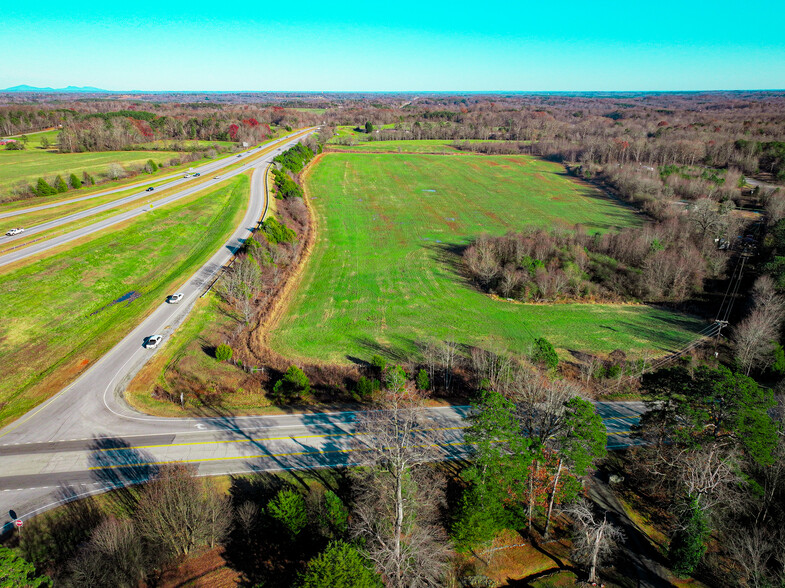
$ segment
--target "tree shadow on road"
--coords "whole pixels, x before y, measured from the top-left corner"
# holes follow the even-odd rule
[[[104,488],[114,490],[109,496],[114,505],[126,513],[133,513],[138,502],[139,492],[136,486],[149,481],[157,475],[158,467],[154,462],[153,456],[147,452],[139,450],[123,439],[115,437],[101,436],[94,438],[89,447],[90,453],[88,460],[92,475]]]

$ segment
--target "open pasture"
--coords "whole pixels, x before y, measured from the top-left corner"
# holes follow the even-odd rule
[[[701,327],[699,320],[645,305],[575,304],[520,304],[489,298],[462,277],[460,253],[463,247],[481,233],[500,234],[532,225],[567,229],[580,222],[587,231],[607,231],[640,224],[640,217],[631,209],[568,177],[559,165],[526,156],[460,156],[332,153],[321,157],[309,174],[307,188],[318,223],[317,239],[299,285],[269,337],[273,349],[293,357],[328,362],[344,362],[382,352],[393,358],[414,354],[421,343],[450,337],[458,342],[526,353],[535,337],[545,336],[564,354],[572,350],[645,352],[662,353],[679,348]]]

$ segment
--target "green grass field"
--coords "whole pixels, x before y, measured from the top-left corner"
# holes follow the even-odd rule
[[[684,345],[702,325],[695,319],[656,308],[637,305],[568,304],[526,305],[491,299],[467,283],[460,274],[459,249],[481,233],[499,234],[531,225],[568,228],[579,222],[589,231],[605,231],[641,223],[634,211],[567,177],[559,165],[524,156],[476,156],[327,154],[313,169],[307,183],[320,230],[299,287],[271,337],[272,348],[286,355],[323,361],[346,362],[348,357],[366,358],[380,350],[393,357],[415,353],[418,343],[449,337],[461,342],[527,353],[534,337],[545,336],[563,353],[570,349],[609,352],[613,350],[666,352]]]
[[[60,174],[66,182],[70,173],[75,173],[80,179],[84,171],[97,176],[103,176],[111,163],[117,163],[123,166],[134,165],[142,165],[150,159],[158,163],[177,156],[177,152],[165,151],[133,151],[78,153],[60,153],[35,148],[19,151],[0,150],[0,193],[6,192],[19,181],[25,181],[34,186],[40,176],[47,179]],[[79,194],[75,190],[68,194]]]
[[[243,174],[218,189],[200,193],[172,206],[153,211],[118,230],[111,231],[37,263],[0,276],[0,290],[3,302],[0,306],[0,362],[5,368],[0,382],[0,426],[55,392],[49,382],[60,382],[74,375],[105,352],[200,266],[215,252],[236,227],[245,211],[249,189],[249,178]],[[140,295],[129,303],[111,303],[132,291]]]

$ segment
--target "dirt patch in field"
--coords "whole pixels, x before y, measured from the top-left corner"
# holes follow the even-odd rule
[[[187,586],[194,588],[228,588],[240,585],[241,577],[239,573],[227,567],[222,548],[217,548],[186,558],[178,564],[164,571],[157,585],[163,588],[178,588]]]

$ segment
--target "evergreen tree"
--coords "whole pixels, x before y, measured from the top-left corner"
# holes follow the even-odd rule
[[[36,187],[34,191],[37,196],[49,196],[55,194],[56,192],[43,178],[39,178]]]
[[[71,188],[76,189],[77,189],[81,188],[82,184],[81,180],[74,174],[72,173],[69,178],[69,183]]]
[[[308,562],[306,570],[301,576],[297,585],[304,588],[382,588],[382,583],[380,577],[373,569],[369,561],[365,559],[355,547],[342,541],[337,541],[329,544],[324,551]]]
[[[419,391],[426,391],[430,389],[430,382],[428,374],[425,369],[420,369],[417,374],[415,382],[416,386]]]
[[[296,366],[292,365],[285,373],[283,377],[277,381],[273,388],[273,394],[279,401],[286,401],[298,399],[310,392],[310,383],[308,378],[301,369]]]
[[[550,369],[555,369],[558,364],[558,356],[552,344],[544,338],[538,338],[535,342],[535,348],[533,356],[534,361],[543,364]]]
[[[63,193],[68,191],[68,186],[61,176],[59,175],[55,178],[54,186],[56,193]]]
[[[34,565],[23,558],[17,555],[10,549],[0,545],[0,585],[4,588],[36,588],[42,586],[51,586],[51,581],[47,576],[38,577],[34,576],[36,571]]]
[[[680,517],[681,527],[674,535],[670,543],[668,555],[672,563],[674,572],[680,576],[688,576],[692,574],[706,551],[707,547],[706,543],[709,536],[709,527],[704,514],[694,498],[687,509]]]
[[[270,516],[281,524],[288,534],[290,539],[293,540],[304,530],[308,522],[307,509],[305,500],[301,494],[289,489],[283,489],[277,493],[267,506],[267,511]]]

